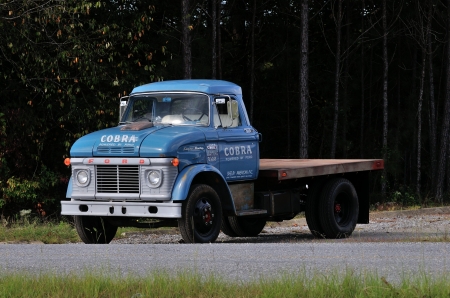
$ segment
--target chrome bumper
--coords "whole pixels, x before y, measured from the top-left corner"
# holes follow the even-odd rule
[[[165,218],[181,218],[182,203],[177,203],[169,202],[165,203],[133,202],[118,202],[116,201],[112,202],[90,201],[71,200],[73,201],[61,201],[62,210],[60,214],[65,215],[97,216],[109,216],[132,217],[142,217]]]

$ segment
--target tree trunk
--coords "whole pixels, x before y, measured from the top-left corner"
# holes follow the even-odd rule
[[[344,57],[344,69],[343,86],[343,90],[342,127],[342,158],[346,159],[348,150],[347,142],[348,122],[348,105],[349,99],[348,92],[349,86],[348,88],[350,73],[349,65],[350,41],[350,28],[349,24],[351,24],[350,16],[349,3],[347,3],[346,8],[346,19],[345,23],[347,24],[346,29],[346,45],[345,52],[347,53]]]
[[[338,4],[337,12],[337,16],[335,16],[336,28],[337,37],[335,59],[335,87],[334,110],[334,117],[333,124],[332,141],[330,158],[335,158],[336,149],[337,133],[338,124],[339,108],[339,93],[340,73],[341,51],[340,49],[341,45],[341,31],[342,9],[342,0],[337,0]]]
[[[222,51],[221,34],[221,30],[220,26],[221,22],[221,14],[222,8],[221,10],[222,5],[220,0],[218,3],[217,23],[217,33],[218,37],[217,46],[217,51],[218,55],[217,60],[217,77],[218,79],[222,79],[222,72],[221,55]]]
[[[211,62],[211,77],[212,79],[216,79],[217,75],[217,0],[211,0],[211,27],[212,39],[211,44],[212,42],[211,55],[212,53]]]
[[[431,179],[432,189],[434,189],[436,182],[436,168],[437,164],[436,149],[437,144],[436,135],[436,120],[435,97],[434,83],[433,64],[433,55],[431,37],[431,20],[433,13],[433,1],[431,1],[429,5],[428,17],[428,21],[430,24],[427,31],[427,45],[428,53],[429,75],[429,85],[430,90],[429,111],[430,148],[431,162]]]
[[[256,22],[255,24],[256,16],[256,0],[253,0],[252,24],[251,29],[251,63],[250,70],[251,74],[250,83],[250,112],[249,119],[250,117],[250,122],[253,123],[254,100],[254,93],[255,71],[255,30]]]
[[[192,76],[192,64],[191,41],[191,36],[190,32],[191,30],[190,17],[189,8],[190,4],[190,0],[182,0],[182,25],[181,23],[182,31],[182,41],[181,39],[182,46],[182,50],[183,72],[183,79],[190,79]]]
[[[429,8],[427,16],[427,22],[425,34],[420,34],[424,37],[420,39],[423,42],[422,47],[422,67],[420,85],[419,95],[418,112],[418,125],[417,144],[418,148],[417,155],[417,170],[416,193],[420,199],[421,183],[421,137],[422,127],[421,129],[422,123],[422,108],[424,88],[425,75],[428,44],[431,26],[431,22],[432,8],[433,7],[432,3],[429,3]]]
[[[422,116],[422,108],[424,88],[425,73],[426,53],[426,46],[427,45],[423,44],[422,55],[422,66],[420,84],[419,94],[418,107],[418,121],[417,126],[418,124],[417,137],[417,163],[416,190],[416,194],[420,199],[421,181],[421,150]]]
[[[360,158],[364,158],[364,136],[365,104],[365,67],[364,69],[365,58],[364,51],[365,53],[364,40],[363,41],[362,39],[361,46],[361,113],[360,136]],[[361,14],[361,32],[365,32],[365,29],[364,14]],[[365,1],[363,0],[362,3],[362,11],[365,11]],[[361,36],[363,40],[364,36]]]
[[[386,162],[387,154],[387,141],[388,131],[388,89],[388,64],[387,41],[387,13],[386,0],[383,0],[382,16],[383,32],[383,135],[382,144],[383,154],[383,158]],[[384,169],[381,189],[383,199],[386,199],[387,185],[386,169]]]
[[[450,120],[450,36],[448,36],[447,49],[447,57],[446,74],[447,78],[446,87],[446,91],[444,107],[442,124],[440,138],[440,146],[438,154],[439,154],[437,168],[436,186],[435,193],[435,198],[438,203],[443,203],[443,198],[444,186],[445,174],[446,156],[448,148],[448,139]],[[447,30],[450,30],[450,0],[447,0]]]
[[[308,67],[308,47],[309,49],[308,41],[308,0],[302,0],[301,5],[301,38],[300,42],[301,46],[300,61],[300,85],[299,83],[300,89],[300,150],[299,154],[300,158],[304,159],[308,158],[308,106],[309,100],[308,77],[309,72]]]

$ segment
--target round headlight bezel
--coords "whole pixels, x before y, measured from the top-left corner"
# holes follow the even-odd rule
[[[146,174],[146,177],[148,186],[152,188],[156,188],[160,186],[162,182],[163,176],[162,178],[162,173],[160,170],[156,170],[152,169],[153,170],[149,170]]]
[[[90,179],[90,173],[89,169],[81,169],[76,172],[76,181],[78,186],[85,187],[89,185]]]

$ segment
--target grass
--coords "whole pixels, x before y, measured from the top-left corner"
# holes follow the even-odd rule
[[[0,243],[4,242],[9,243],[28,243],[41,242],[45,244],[60,244],[81,242],[72,222],[65,220],[61,220],[58,222],[45,221],[45,222],[38,218],[32,219],[26,217],[9,221],[7,225],[0,225]],[[120,227],[117,232],[115,238],[117,239],[127,237],[128,233],[139,232],[145,232],[145,229],[142,229],[130,227]],[[156,229],[151,229],[153,232],[160,233],[174,233],[173,228],[160,228]]]
[[[450,278],[443,276],[432,280],[424,274],[416,278],[404,279],[397,283],[391,283],[384,278],[371,274],[356,274],[349,270],[344,276],[333,273],[327,276],[319,274],[308,276],[304,273],[292,274],[287,274],[280,278],[259,280],[246,282],[231,282],[216,276],[204,278],[199,274],[186,272],[173,275],[166,273],[150,274],[144,277],[97,274],[87,272],[81,275],[71,275],[43,274],[36,276],[18,273],[0,275],[0,297],[7,297],[152,297],[285,297],[446,297],[450,297]]]
[[[0,226],[0,242],[26,243],[35,242],[42,242],[46,244],[57,244],[64,243],[79,242],[80,240],[76,231],[71,223],[67,221],[53,222],[46,222],[44,223],[38,220],[29,220],[25,218],[11,222],[6,226],[4,225]]]

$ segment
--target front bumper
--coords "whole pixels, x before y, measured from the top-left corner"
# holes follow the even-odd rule
[[[61,201],[62,210],[60,214],[65,215],[92,216],[108,216],[131,217],[171,218],[181,218],[182,203],[176,203],[170,202],[164,203],[130,202],[120,202],[116,201],[112,202],[88,201],[73,200],[71,201]]]

